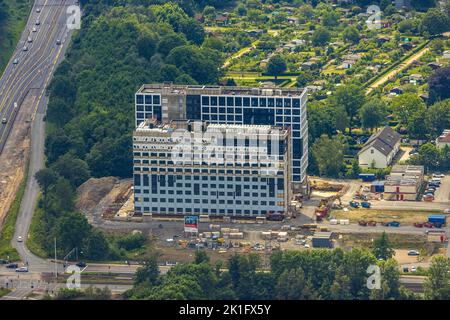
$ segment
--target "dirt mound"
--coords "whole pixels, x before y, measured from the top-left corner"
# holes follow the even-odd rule
[[[114,188],[115,184],[119,182],[119,179],[115,177],[106,177],[102,178],[92,178],[87,181],[77,188],[77,193],[76,208],[84,212],[92,211],[106,195],[110,193],[113,188]]]

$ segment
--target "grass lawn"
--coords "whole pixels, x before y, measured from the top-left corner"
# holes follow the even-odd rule
[[[387,210],[365,209],[356,209],[350,210],[346,212],[342,210],[332,210],[331,215],[337,219],[348,219],[352,222],[357,222],[360,220],[373,220],[379,222],[399,221],[403,224],[411,225],[417,222],[426,222],[429,214],[434,212],[431,210],[422,210],[418,211],[412,210]]]
[[[5,220],[3,227],[0,233],[0,258],[7,259],[11,261],[15,261],[20,260],[19,255],[15,248],[11,247],[11,242],[14,236],[15,226],[20,207],[21,201],[25,191],[26,184],[27,178],[26,174],[20,186],[14,202],[13,202]],[[25,172],[28,172],[28,165],[25,169]]]
[[[10,292],[11,292],[11,290],[4,288],[0,288],[0,297],[2,297],[6,295]]]
[[[27,20],[32,4],[32,0],[3,0],[7,7],[7,11],[9,15],[5,21],[0,26],[0,72],[2,73],[10,58],[16,46]]]
[[[47,258],[48,256],[47,254],[42,248],[39,244],[36,238],[37,234],[38,234],[38,230],[40,227],[40,221],[42,221],[44,214],[43,210],[37,206],[32,218],[32,221],[30,227],[29,238],[28,238],[26,243],[29,250],[34,254],[42,258]]]

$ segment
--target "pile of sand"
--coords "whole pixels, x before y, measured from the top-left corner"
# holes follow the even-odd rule
[[[87,181],[77,188],[77,193],[76,208],[83,212],[88,212],[93,210],[100,202],[105,196],[109,194],[114,187],[116,183],[118,183],[119,179],[115,177],[104,177],[102,178],[92,178]]]

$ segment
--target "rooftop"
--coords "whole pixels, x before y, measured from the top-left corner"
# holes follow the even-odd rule
[[[274,86],[258,87],[219,86],[209,85],[177,85],[170,83],[163,83],[161,84],[145,84],[138,90],[137,94],[142,93],[161,93],[167,95],[173,94],[174,95],[197,94],[224,95],[233,95],[266,96],[290,96],[299,97],[305,93],[305,89],[293,88],[279,88]]]
[[[364,151],[371,147],[376,149],[386,156],[387,156],[393,151],[395,146],[400,140],[401,136],[389,126],[385,126],[385,127],[372,135],[362,148],[359,153]]]
[[[450,129],[445,129],[447,130],[444,130],[442,134],[437,138],[437,141],[443,143],[450,143]]]

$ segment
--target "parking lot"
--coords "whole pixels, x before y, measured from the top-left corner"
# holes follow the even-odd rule
[[[449,209],[450,207],[450,175],[446,175],[441,181],[441,185],[437,189],[435,193],[435,200],[433,201],[438,202],[449,203]]]

